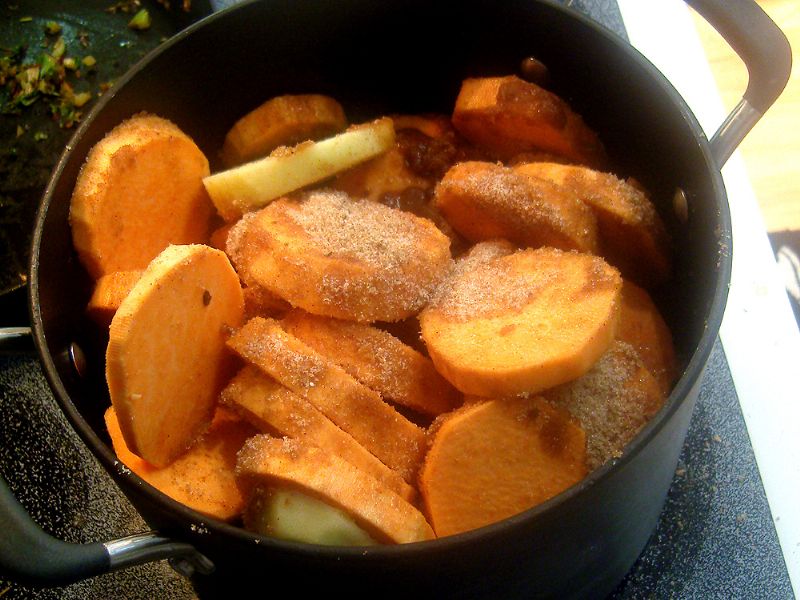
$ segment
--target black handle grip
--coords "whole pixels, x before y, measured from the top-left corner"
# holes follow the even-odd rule
[[[36,585],[64,585],[109,571],[110,566],[109,555],[103,543],[79,544],[67,543],[52,537],[33,522],[22,505],[18,502],[4,480],[0,477],[0,572],[10,579],[23,583],[32,583]]]
[[[722,36],[748,67],[749,81],[743,97],[754,108],[763,114],[770,107],[783,91],[791,73],[792,55],[789,43],[785,35],[756,2],[749,0],[687,0],[688,4],[695,8]]]
[[[719,168],[723,165],[748,133],[784,90],[791,74],[792,58],[791,48],[786,36],[754,0],[685,0],[691,6],[718,31],[746,65],[749,77],[747,87],[739,104],[728,116],[711,139],[711,149]]]

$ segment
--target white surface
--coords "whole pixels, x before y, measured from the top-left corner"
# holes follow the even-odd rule
[[[733,236],[733,273],[729,297],[720,335],[739,399],[795,594],[800,590],[800,399],[796,387],[800,366],[800,337],[771,248],[757,202],[738,152],[734,154],[722,170],[731,208]],[[710,138],[731,107],[724,107],[687,7],[679,0],[642,1],[638,0],[618,0],[631,43],[662,71],[686,100]]]

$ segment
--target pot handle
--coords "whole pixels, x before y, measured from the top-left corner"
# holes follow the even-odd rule
[[[791,71],[792,59],[791,48],[785,35],[754,0],[686,0],[726,41],[747,66],[749,78],[747,87],[742,99],[720,126],[710,140],[711,151],[720,169],[747,134],[779,96],[787,84]]]
[[[51,536],[34,523],[8,487],[4,479],[0,478],[0,573],[15,581],[37,585],[54,586],[72,583],[91,577],[131,566],[164,559],[170,559],[174,568],[188,577],[194,573],[208,574],[214,570],[213,563],[189,544],[178,542],[162,537],[155,532],[143,533],[104,543],[75,544],[62,541]]]

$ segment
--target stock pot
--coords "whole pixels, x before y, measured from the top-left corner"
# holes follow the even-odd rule
[[[624,40],[572,10],[546,0],[467,0],[454,4],[409,0],[385,1],[248,1],[215,14],[175,35],[126,74],[87,116],[57,163],[41,203],[34,231],[28,287],[32,334],[46,379],[71,425],[153,530],[129,538],[77,546],[50,538],[28,519],[1,480],[0,569],[9,579],[50,585],[61,584],[142,562],[170,558],[176,568],[191,578],[200,597],[214,597],[242,589],[338,592],[352,596],[459,598],[601,597],[611,592],[632,566],[655,527],[671,483],[703,375],[724,311],[731,266],[730,219],[720,168],[743,137],[783,90],[792,63],[786,38],[751,0],[691,2],[725,37],[748,65],[751,80],[741,102],[709,141],[686,105],[665,78]],[[650,192],[675,241],[675,278],[654,294],[673,332],[682,372],[665,406],[618,457],[548,502],[492,526],[429,542],[366,548],[325,547],[270,539],[206,517],[166,497],[116,462],[101,416],[109,403],[103,364],[104,336],[87,322],[83,312],[92,287],[72,248],[68,219],[71,191],[90,147],[119,122],[142,110],[170,119],[191,136],[218,170],[217,154],[227,129],[241,116],[271,96],[289,93],[323,93],[341,101],[352,123],[390,113],[450,112],[463,78],[514,73],[526,57],[534,57],[549,67],[549,88],[567,100],[602,137],[618,173],[637,178]]]

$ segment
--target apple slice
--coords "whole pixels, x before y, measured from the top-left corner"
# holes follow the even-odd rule
[[[219,214],[227,221],[233,220],[245,213],[263,207],[271,201],[288,193],[325,179],[382,153],[394,145],[395,135],[393,121],[388,116],[374,121],[354,126],[342,133],[319,142],[307,141],[290,148],[282,147],[275,150],[267,157],[205,177],[203,183]]]

